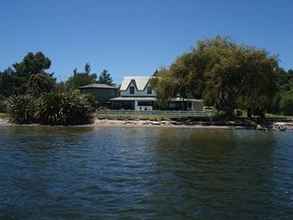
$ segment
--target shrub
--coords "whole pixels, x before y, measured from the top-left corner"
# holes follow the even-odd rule
[[[0,112],[3,113],[7,112],[7,103],[6,98],[0,95]]]
[[[94,109],[89,100],[84,96],[77,93],[50,93],[42,95],[40,98],[34,100],[32,96],[14,96],[9,99],[9,113],[11,121],[19,124],[30,123],[37,123],[49,125],[70,125],[87,124],[93,122],[93,116]]]
[[[36,120],[36,116],[35,118],[36,112],[36,105],[35,101],[32,96],[28,95],[24,95],[22,96],[13,96],[9,98],[7,102],[8,106],[7,106],[10,118],[11,121],[19,124],[30,123],[34,123]]]
[[[62,118],[63,119],[64,118],[62,112],[62,107],[64,100],[63,95],[58,93],[50,93],[42,96],[38,105],[38,109],[37,116],[39,123],[44,124],[54,125],[63,124]]]
[[[285,115],[293,115],[293,91],[290,91],[285,93],[281,96],[280,104],[279,102],[280,107],[280,111]]]
[[[70,125],[87,124],[92,122],[94,109],[91,103],[86,96],[80,95],[77,93],[70,93],[66,94],[62,93],[50,93],[42,96],[41,98],[38,110],[38,119],[41,124],[60,125]]]

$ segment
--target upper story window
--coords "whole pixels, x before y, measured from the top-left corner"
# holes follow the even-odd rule
[[[130,86],[132,87],[129,87],[129,92],[130,94],[134,94],[135,90],[134,86]]]
[[[149,85],[149,87],[147,87],[147,94],[152,94],[152,89]]]

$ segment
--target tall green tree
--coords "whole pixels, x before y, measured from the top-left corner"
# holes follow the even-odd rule
[[[176,96],[176,81],[173,77],[169,70],[170,69],[162,68],[156,72],[156,74],[151,80],[151,84],[153,88],[155,88],[157,94],[159,107],[162,109],[166,108],[168,102],[171,98]]]
[[[3,97],[8,97],[12,95],[16,94],[16,85],[15,87],[16,81],[16,77],[12,68],[9,68],[0,73],[0,95],[5,96]]]
[[[265,112],[269,110],[271,105],[271,101],[276,93],[276,79],[279,73],[278,61],[276,57],[271,55],[264,50],[261,50],[244,45],[237,44],[228,38],[216,37],[216,38],[200,41],[192,51],[184,54],[177,59],[168,69],[164,69],[161,73],[157,73],[156,77],[160,78],[155,88],[159,91],[158,94],[165,98],[169,90],[171,95],[179,95],[183,98],[188,97],[199,98],[203,98],[207,104],[215,106],[219,110],[224,112],[229,116],[233,116],[234,110],[241,107],[249,112],[263,116]],[[170,84],[167,86],[163,84]]]
[[[39,74],[35,74],[31,75],[27,83],[27,93],[33,95],[34,97],[39,96],[42,94],[51,92],[52,91],[53,91],[56,86],[56,84],[55,79],[51,77],[47,74],[41,73],[37,73]]]
[[[91,72],[91,68],[89,64],[85,64],[84,71],[82,72],[78,72],[77,68],[73,70],[73,73],[65,83],[67,89],[70,90],[74,90],[79,89],[79,87],[87,85],[92,83],[96,83],[96,78],[97,78],[96,74],[92,73]]]
[[[98,83],[110,85],[112,85],[110,86],[114,85],[111,75],[107,70],[103,70],[99,76]]]
[[[51,60],[47,57],[41,52],[34,53],[30,52],[23,58],[22,62],[16,63],[13,66],[17,75],[20,76],[25,76],[28,78],[32,75],[40,73],[43,73],[50,68],[51,64]]]
[[[289,90],[291,91],[282,92],[280,96],[279,95],[278,109],[278,113],[280,113],[286,115],[293,115],[293,90]]]
[[[31,92],[32,90],[31,85],[34,85],[34,89],[36,89],[41,93],[48,92],[48,88],[53,89],[55,84],[55,78],[53,77],[54,73],[49,73],[48,70],[51,65],[51,60],[47,57],[41,52],[33,53],[31,52],[24,56],[24,57],[21,61],[12,65],[12,68],[9,68],[0,74],[0,82],[1,86],[0,93],[7,97],[13,95],[23,95]],[[38,88],[35,87],[38,85],[42,86]],[[45,87],[41,85],[49,84]],[[39,82],[32,82],[36,80]]]
[[[283,106],[290,106],[291,100],[293,100],[293,70],[288,69],[290,70],[287,71],[282,68],[281,67],[279,71],[280,73],[276,80],[277,88],[277,92],[274,97],[271,109],[271,112],[277,114],[285,114],[290,115],[288,114],[293,114],[292,111],[288,110],[289,108]]]

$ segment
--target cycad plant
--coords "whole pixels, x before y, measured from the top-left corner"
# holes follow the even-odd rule
[[[74,125],[91,123],[94,109],[86,97],[82,95],[72,92],[74,93],[50,93],[42,96],[40,100],[39,110],[38,112],[38,116],[40,123],[44,124],[57,125]]]
[[[7,104],[8,111],[10,115],[10,120],[15,123],[21,124],[28,123],[33,123],[37,121],[36,114],[37,107],[36,106],[37,100],[35,100],[32,96],[28,95],[24,95],[22,96],[11,96],[7,101],[8,106]]]

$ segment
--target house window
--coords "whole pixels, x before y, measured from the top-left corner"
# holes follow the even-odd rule
[[[152,88],[151,87],[147,87],[147,94],[152,94]]]
[[[135,89],[132,85],[129,89],[130,89],[130,94],[134,94]]]
[[[136,105],[141,106],[153,106],[153,102],[151,101],[138,101],[138,104]]]

